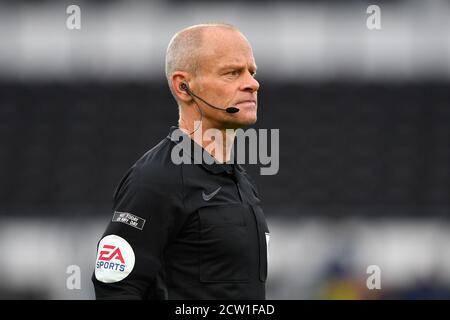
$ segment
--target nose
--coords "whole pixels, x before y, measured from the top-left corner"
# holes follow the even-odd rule
[[[244,80],[242,89],[243,91],[247,91],[252,93],[258,90],[260,85],[258,81],[248,72],[246,75],[245,80]]]

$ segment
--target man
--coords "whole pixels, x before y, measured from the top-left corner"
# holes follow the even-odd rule
[[[265,284],[267,276],[267,253],[269,232],[256,188],[243,168],[232,160],[233,129],[256,123],[258,81],[254,78],[256,67],[250,43],[235,27],[225,24],[203,24],[183,29],[172,38],[166,53],[166,74],[169,86],[179,106],[179,128],[172,127],[168,137],[146,153],[129,169],[116,189],[113,217],[98,245],[98,252],[93,281],[97,299],[265,299]],[[193,149],[183,150],[191,158],[198,152],[211,161],[176,164],[173,160],[174,149],[183,138],[191,141]],[[223,138],[209,142],[194,133],[214,128],[220,131]]]

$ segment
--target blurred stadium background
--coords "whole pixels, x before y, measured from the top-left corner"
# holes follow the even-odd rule
[[[271,232],[268,299],[381,299],[450,298],[450,19],[450,1],[437,0],[421,1],[216,1],[213,6],[209,1],[30,1],[0,1],[0,249],[2,260],[0,271],[0,299],[90,299],[94,296],[90,279],[93,269],[97,242],[111,216],[112,194],[123,173],[138,157],[167,135],[168,128],[177,122],[177,108],[170,95],[164,76],[164,53],[170,38],[177,30],[195,23],[221,21],[236,24],[253,44],[260,84],[258,128],[280,128],[280,172],[274,176],[258,176],[258,166],[246,166],[258,183],[263,198]],[[372,3],[381,7],[381,30],[368,31],[366,9]],[[66,9],[72,3],[81,7],[81,30],[68,30]],[[81,290],[69,290],[66,286],[68,265],[81,266]],[[367,290],[368,265],[378,265],[381,270],[381,290]]]

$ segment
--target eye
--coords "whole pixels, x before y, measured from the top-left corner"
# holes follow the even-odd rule
[[[227,73],[230,75],[233,76],[237,76],[241,73],[237,70],[233,70]]]

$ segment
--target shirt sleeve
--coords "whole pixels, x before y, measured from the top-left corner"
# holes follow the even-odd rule
[[[176,183],[176,178],[172,169],[168,174],[166,168],[138,167],[134,165],[125,175],[114,193],[114,203],[112,217],[98,245],[95,269],[92,279],[97,299],[167,299],[167,293],[164,282],[164,249],[178,231],[183,223],[182,214],[183,204],[181,183]]]

